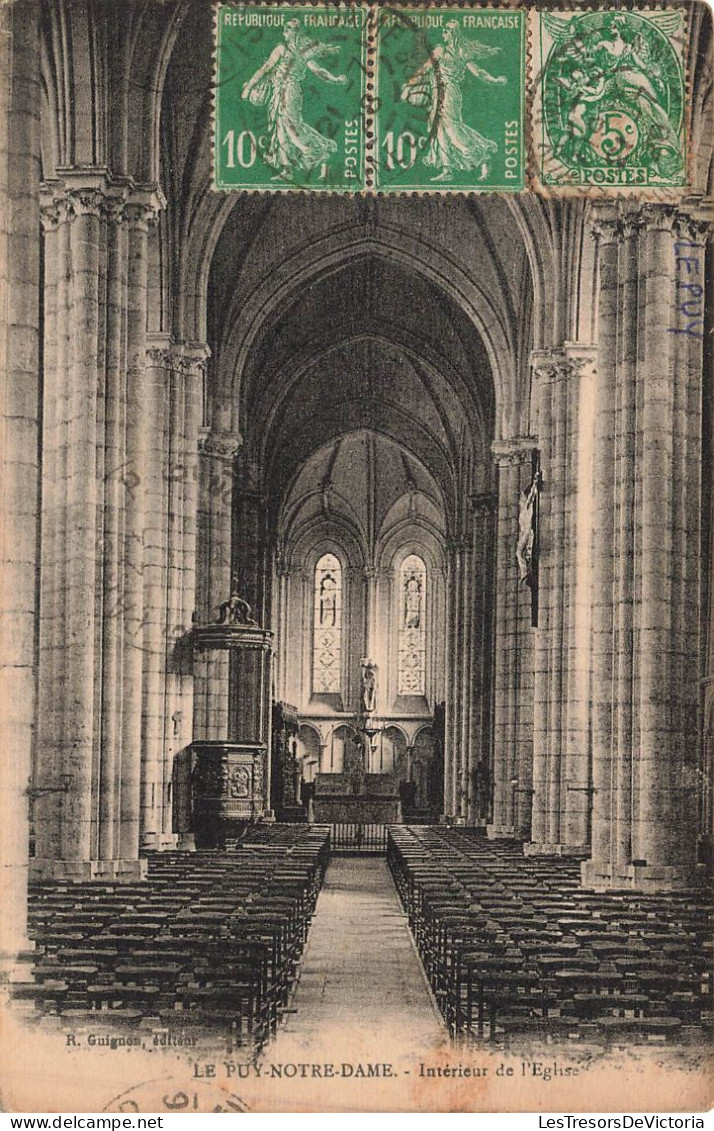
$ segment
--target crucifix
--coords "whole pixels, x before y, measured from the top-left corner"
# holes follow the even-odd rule
[[[540,468],[539,453],[535,448],[532,453],[532,472],[531,481],[526,489],[520,491],[518,521],[518,538],[516,548],[516,557],[518,565],[520,583],[528,585],[531,591],[531,627],[538,627],[538,561],[539,539],[539,499],[543,478]]]

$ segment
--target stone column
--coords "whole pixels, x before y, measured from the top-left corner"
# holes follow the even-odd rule
[[[203,342],[173,342],[171,386],[168,409],[168,482],[166,703],[164,720],[163,845],[173,844],[173,829],[171,821],[170,784],[176,777],[176,761],[183,763],[193,735],[194,695],[194,660],[190,633],[196,608],[199,475],[199,433],[201,424],[205,373],[209,350]]]
[[[232,551],[233,573],[237,578],[240,595],[251,607],[254,619],[263,627],[267,611],[267,526],[266,499],[261,489],[259,467],[246,455],[237,461],[233,498],[233,518]]]
[[[450,808],[445,811],[460,821],[484,823],[488,805],[491,723],[492,649],[493,521],[495,509],[495,497],[484,495],[471,497],[472,508],[463,518],[463,537],[452,543],[448,600],[452,625],[448,637],[450,644],[447,661],[449,695],[447,714],[448,797]]]
[[[166,806],[164,774],[164,721],[166,706],[166,651],[168,646],[166,617],[168,509],[168,408],[170,397],[172,362],[170,337],[164,335],[148,335],[145,373],[146,395],[150,419],[160,442],[154,445],[151,462],[146,466],[146,510],[143,578],[144,586],[143,649],[143,723],[142,746],[142,821],[141,848],[155,850],[164,847],[164,810]]]
[[[470,771],[473,754],[472,745],[472,731],[474,698],[473,675],[473,618],[474,608],[473,525],[469,514],[468,524],[460,550],[461,564],[461,581],[458,597],[459,640],[458,659],[457,701],[455,705],[458,713],[455,727],[458,782],[455,814],[461,821],[467,821],[472,790]]]
[[[271,578],[268,569],[268,522],[266,498],[261,488],[259,466],[247,456],[238,457],[233,498],[232,549],[231,554],[233,575],[237,580],[238,592],[250,605],[254,620],[264,629],[269,614]],[[264,664],[257,667],[243,658],[238,650],[233,650],[230,657],[229,678],[229,717],[234,719],[255,713],[255,719],[266,716],[266,722],[262,725],[267,745],[265,768],[265,796],[269,805],[271,785],[271,732],[267,720],[271,688],[265,681],[272,679]]]
[[[471,561],[470,598],[472,606],[470,650],[471,654],[470,693],[471,720],[469,739],[467,772],[468,794],[467,820],[471,823],[484,827],[490,819],[492,770],[492,715],[494,619],[495,527],[497,497],[491,494],[472,495],[473,529]]]
[[[122,587],[124,627],[121,658],[121,681],[120,776],[119,803],[120,821],[118,854],[120,861],[135,861],[139,857],[142,798],[142,748],[145,636],[145,549],[148,500],[154,501],[160,468],[155,420],[151,414],[157,404],[156,392],[147,379],[146,341],[149,225],[157,219],[159,203],[150,192],[132,187],[126,194],[122,219],[126,228],[126,371],[125,459],[128,474],[133,476],[137,486],[129,490],[125,500],[123,520],[123,566]],[[116,689],[108,686],[106,690],[116,699]]]
[[[276,699],[280,701],[289,701],[286,686],[286,680],[285,659],[288,653],[288,610],[290,586],[290,575],[286,560],[283,546],[279,544],[275,552],[274,567],[275,576],[277,583],[277,610],[273,622],[278,626],[275,638],[275,655],[274,662]]]
[[[197,590],[196,600],[197,616],[200,624],[217,620],[220,604],[229,598],[232,588],[231,536],[234,481],[234,462],[243,442],[239,435],[209,429],[202,432],[199,442],[199,488]],[[196,657],[194,713],[194,737],[198,740],[225,740],[228,733],[229,652],[217,651],[201,653]]]
[[[580,343],[565,343],[561,348],[534,354],[533,365],[539,393],[539,436],[542,478],[539,514],[539,614],[535,642],[533,787],[532,842],[525,846],[526,853],[561,854],[588,854],[589,845],[589,820],[592,791],[588,753],[589,646],[588,626],[582,612],[589,606],[589,525],[582,529],[582,516],[589,512],[591,461],[588,457],[587,434],[590,422],[581,412],[581,398],[587,406],[594,370],[594,348]]]
[[[593,560],[593,857],[583,865],[583,882],[597,887],[616,886],[656,889],[691,883],[696,859],[696,794],[701,478],[701,403],[705,224],[684,207],[630,204],[603,210],[596,231],[600,258],[599,355],[595,429]]]
[[[145,521],[156,443],[150,426],[151,388],[144,378],[146,354],[147,233],[163,202],[157,190],[108,177],[104,170],[64,170],[60,179],[46,186],[44,208],[47,312],[44,348],[44,449],[47,457],[43,466],[39,733],[36,786],[41,791],[51,779],[63,774],[63,792],[43,793],[37,804],[37,857],[33,866],[38,875],[83,879],[101,876],[128,878],[142,874],[139,853],[143,662]]]
[[[461,792],[462,788],[460,755],[461,743],[461,687],[460,664],[463,653],[463,628],[461,616],[464,542],[454,539],[448,546],[447,596],[446,635],[450,645],[445,666],[445,738],[444,761],[444,817],[461,817]]]
[[[198,503],[198,439],[207,348],[204,344],[151,339],[145,378],[151,419],[163,442],[154,446],[153,458],[146,470],[148,480],[144,588],[143,652],[144,656],[144,722],[142,758],[142,848],[159,849],[175,846],[176,840],[172,817],[176,762],[191,743],[193,720],[193,661],[189,639],[195,603],[196,569],[196,518]]]
[[[381,632],[378,623],[378,590],[380,577],[376,567],[370,565],[365,567],[363,575],[365,616],[364,621],[364,636],[363,655],[375,660],[385,673],[387,668],[381,663],[382,657]],[[379,708],[379,699],[383,699],[386,689],[378,683],[377,694]]]
[[[38,7],[33,3],[18,2],[0,7],[0,283],[0,395],[3,426],[1,453],[3,486],[0,495],[0,555],[2,559],[0,634],[3,643],[0,682],[0,721],[1,745],[0,782],[3,810],[0,826],[0,902],[5,910],[0,917],[0,978],[14,978],[16,959],[29,951],[26,910],[29,836],[28,789],[30,785],[36,703],[36,621],[37,519],[39,383],[39,298],[38,209],[40,88],[38,41]]]
[[[492,450],[498,465],[498,495],[494,698],[493,817],[487,831],[491,838],[526,836],[530,830],[533,741],[533,630],[531,624],[531,590],[519,582],[516,552],[519,529],[518,521],[520,492],[528,487],[532,472],[532,453],[537,444],[536,439],[525,437],[493,443]]]

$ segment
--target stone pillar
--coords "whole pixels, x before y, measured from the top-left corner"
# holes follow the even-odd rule
[[[532,453],[537,444],[535,439],[527,437],[493,443],[492,449],[498,465],[498,510],[497,533],[495,657],[494,695],[493,816],[487,831],[491,838],[526,836],[530,829],[533,741],[533,629],[531,625],[531,590],[519,580],[516,555],[520,492],[528,487],[532,473]]]
[[[126,496],[123,517],[123,553],[122,600],[124,627],[121,656],[121,701],[118,705],[121,719],[120,735],[119,836],[115,851],[121,861],[137,861],[139,856],[141,816],[142,745],[145,608],[144,550],[146,537],[147,502],[158,474],[157,435],[151,413],[156,403],[156,395],[146,378],[146,345],[148,256],[148,225],[157,218],[156,203],[144,190],[133,189],[127,192],[119,222],[126,226],[126,376],[125,455],[127,471],[137,483]],[[107,686],[106,690],[116,703],[116,688]]]
[[[152,423],[162,442],[154,445],[151,460],[147,463],[146,522],[145,530],[143,650],[144,667],[144,726],[142,744],[142,849],[172,848],[176,842],[173,817],[176,762],[191,743],[193,724],[193,659],[189,639],[195,603],[198,488],[198,440],[207,347],[200,343],[164,341],[152,336],[145,379]]]
[[[199,624],[217,620],[220,604],[229,598],[232,588],[231,538],[234,474],[234,462],[242,443],[240,435],[204,429],[199,441],[199,489],[197,587],[196,605]],[[195,664],[194,736],[198,740],[225,740],[228,733],[229,652],[217,650],[197,654]]]
[[[276,697],[279,701],[289,701],[286,680],[286,658],[288,654],[288,612],[290,585],[290,574],[285,558],[284,547],[280,545],[276,548],[274,567],[277,584],[277,614],[274,618],[274,623],[278,625],[275,640],[275,655],[274,662]]]
[[[582,530],[579,521],[589,508],[591,461],[588,457],[587,435],[590,422],[586,413],[581,415],[581,399],[587,406],[594,373],[594,348],[583,344],[565,343],[561,348],[536,353],[532,360],[539,393],[539,437],[542,478],[539,513],[539,614],[535,642],[532,842],[524,847],[527,854],[588,854],[592,784],[590,779],[588,710],[589,690],[589,646],[587,618],[582,615],[589,605],[589,526]]]
[[[445,738],[444,761],[444,816],[458,818],[462,815],[462,789],[460,753],[462,740],[460,723],[461,713],[461,661],[463,654],[462,591],[464,542],[456,539],[448,545],[446,636],[450,644],[445,666]]]
[[[168,644],[166,624],[168,479],[168,408],[170,396],[172,364],[170,339],[165,335],[149,335],[145,372],[146,394],[152,426],[161,442],[156,444],[146,468],[146,509],[143,577],[144,587],[143,660],[143,714],[141,799],[142,817],[141,846],[145,849],[164,848],[164,810],[166,806],[164,774],[164,721],[166,705],[166,653]]]
[[[582,866],[586,885],[661,889],[691,883],[696,859],[696,790],[701,492],[701,402],[705,225],[684,207],[647,204],[603,208],[595,233],[600,246],[599,353],[595,427],[593,558],[593,857]]]
[[[462,517],[463,537],[453,542],[450,548],[448,593],[450,626],[447,637],[450,643],[446,661],[447,687],[446,797],[448,804],[445,812],[461,822],[484,824],[489,808],[492,660],[493,527],[496,497],[488,495],[470,497],[471,506]]]
[[[38,7],[33,3],[18,2],[0,7],[0,277],[0,393],[3,428],[1,452],[3,486],[0,495],[0,555],[2,559],[2,579],[0,583],[0,638],[3,642],[0,682],[0,725],[2,757],[0,779],[3,812],[0,827],[0,902],[5,910],[0,917],[0,977],[14,978],[16,959],[29,951],[26,911],[29,837],[28,807],[36,702],[36,620],[37,518],[39,382],[39,256],[38,251],[39,109]]]
[[[467,767],[468,799],[467,818],[469,822],[483,827],[489,822],[491,810],[492,754],[492,720],[494,599],[496,496],[491,494],[472,495],[473,530],[469,588],[472,607],[470,648],[471,658],[470,685],[470,704],[471,716]]]
[[[364,636],[363,655],[372,659],[379,664],[382,657],[382,631],[378,623],[378,591],[380,576],[375,566],[372,565],[365,567],[363,576],[365,617],[364,622]],[[378,683],[377,692],[378,706],[379,710],[379,699],[383,699],[386,689]],[[386,672],[385,668],[382,664],[382,671]]]
[[[268,568],[268,520],[266,499],[260,484],[260,469],[247,455],[238,458],[233,498],[232,545],[231,555],[233,576],[237,579],[238,593],[251,606],[253,619],[263,628],[269,615],[271,579]],[[254,711],[256,718],[269,709],[272,675],[265,667],[246,666],[245,660],[234,650],[229,660],[229,717],[235,718]],[[268,806],[271,793],[271,738],[270,725],[265,725],[265,732],[267,745],[265,794]],[[260,672],[260,679],[256,679],[256,672]]]
[[[473,616],[474,610],[473,525],[469,514],[469,524],[459,550],[461,559],[460,586],[457,597],[460,645],[457,652],[458,678],[455,682],[457,693],[455,729],[458,778],[455,815],[463,822],[467,820],[472,791],[470,773],[472,758],[472,735],[474,692],[472,675],[473,663]]]
[[[255,463],[246,456],[237,461],[233,500],[232,554],[233,570],[241,597],[248,602],[257,623],[264,626],[267,609],[268,586],[267,581],[267,526],[266,499],[260,487],[260,473]]]
[[[144,623],[144,554],[146,509],[156,445],[149,414],[153,400],[149,383],[144,380],[146,356],[147,233],[163,202],[157,190],[108,177],[104,170],[63,170],[61,178],[44,187],[46,309],[44,364],[41,602],[39,726],[36,789],[43,790],[61,774],[64,790],[44,793],[37,802],[37,856],[33,868],[39,876],[85,879],[100,876],[129,878],[142,874],[139,852]]]
[[[406,781],[411,783],[413,780],[413,769],[415,748],[414,745],[407,745],[405,751],[405,761]]]
[[[190,633],[196,608],[197,566],[197,523],[199,488],[199,432],[201,424],[205,371],[209,350],[205,343],[185,341],[173,343],[171,351],[172,363],[171,386],[168,407],[168,492],[166,701],[164,718],[163,835],[162,846],[172,844],[170,784],[176,777],[176,761],[183,763],[193,736],[194,693],[194,660]]]

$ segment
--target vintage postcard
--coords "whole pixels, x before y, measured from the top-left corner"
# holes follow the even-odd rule
[[[0,7],[0,368],[3,413],[0,827],[0,1107],[8,1113],[383,1112],[672,1112],[693,1131],[711,1102],[714,536],[711,261],[713,160],[712,11],[703,3],[269,3],[196,0],[11,0]]]

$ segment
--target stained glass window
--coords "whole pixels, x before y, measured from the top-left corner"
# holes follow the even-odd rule
[[[334,554],[327,554],[319,559],[315,568],[314,589],[313,660],[313,693],[339,693],[341,688],[342,614],[342,570],[340,562]]]
[[[415,555],[409,555],[403,562],[399,576],[399,632],[398,655],[398,695],[423,695],[426,691],[426,569],[423,560]]]

